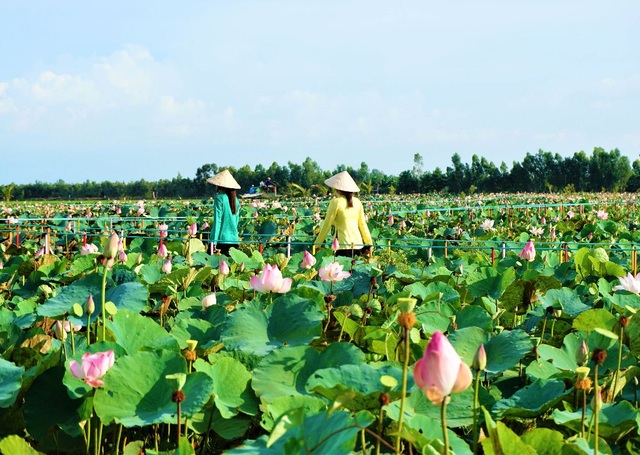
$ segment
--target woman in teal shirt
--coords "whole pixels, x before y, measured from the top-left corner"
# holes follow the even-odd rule
[[[211,184],[216,185],[218,190],[214,198],[214,218],[211,233],[211,240],[214,247],[213,252],[218,251],[228,257],[230,247],[238,247],[239,241],[238,228],[240,204],[235,190],[242,188],[227,169],[206,180]]]

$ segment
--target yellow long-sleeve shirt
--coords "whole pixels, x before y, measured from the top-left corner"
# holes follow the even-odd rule
[[[340,245],[340,249],[354,248],[358,249],[366,245],[371,245],[373,242],[366,221],[363,207],[359,199],[355,197],[352,198],[353,207],[347,207],[347,200],[343,197],[337,197],[332,199],[327,210],[324,222],[318,235],[314,243],[318,245],[322,244],[332,225],[336,227],[336,234]]]

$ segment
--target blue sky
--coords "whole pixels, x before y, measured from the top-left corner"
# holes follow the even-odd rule
[[[590,154],[594,147],[617,148],[633,162],[640,157],[640,1],[452,1],[448,2],[355,0],[290,1],[112,1],[106,2],[6,0],[0,4],[0,183],[67,182],[156,180],[195,176],[196,169],[206,163],[228,166],[302,162],[308,155],[329,171],[341,163],[358,168],[362,162],[393,176],[412,167],[414,154],[421,153],[427,170],[450,165],[453,152],[469,163],[473,153],[508,167],[540,149],[568,157],[581,150]]]

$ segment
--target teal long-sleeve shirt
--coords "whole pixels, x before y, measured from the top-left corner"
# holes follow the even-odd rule
[[[239,244],[238,226],[240,207],[239,201],[236,197],[236,214],[232,213],[228,197],[226,193],[217,193],[214,199],[214,216],[213,225],[211,233],[211,240],[214,245],[220,244]]]

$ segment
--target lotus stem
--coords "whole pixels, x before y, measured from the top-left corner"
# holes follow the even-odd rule
[[[473,451],[474,455],[478,454],[477,453],[478,447],[479,431],[478,424],[479,400],[478,398],[479,394],[480,379],[482,372],[481,370],[478,370],[475,377],[474,392],[473,417]]]
[[[594,434],[595,438],[594,443],[594,454],[598,455],[599,435],[599,408],[600,406],[598,401],[599,399],[598,369],[600,363],[596,362],[595,366],[594,375],[594,398],[596,403],[593,416],[594,418]]]
[[[102,341],[106,341],[106,283],[108,268],[107,264],[105,263],[103,275],[102,279],[101,294],[101,300],[102,304],[101,308],[102,326]]]
[[[617,389],[618,381],[620,374],[622,354],[623,343],[624,337],[624,326],[620,325],[619,351],[618,349],[617,367],[614,376],[614,380],[613,387],[611,395],[611,402],[613,402],[617,393]]]
[[[449,455],[449,442],[446,421],[446,408],[449,398],[447,395],[443,400],[441,407],[441,421],[443,432],[444,455]]]
[[[123,425],[119,423],[118,427],[116,441],[115,447],[115,451],[116,455],[118,455],[120,452],[120,445],[123,427]]]
[[[402,376],[402,384],[401,395],[400,412],[398,422],[398,433],[395,446],[396,452],[400,453],[400,449],[402,436],[401,436],[403,425],[403,420],[406,397],[407,386],[408,368],[410,356],[410,350],[409,352],[410,344],[409,331],[406,327],[403,328],[404,344],[404,358]]]

